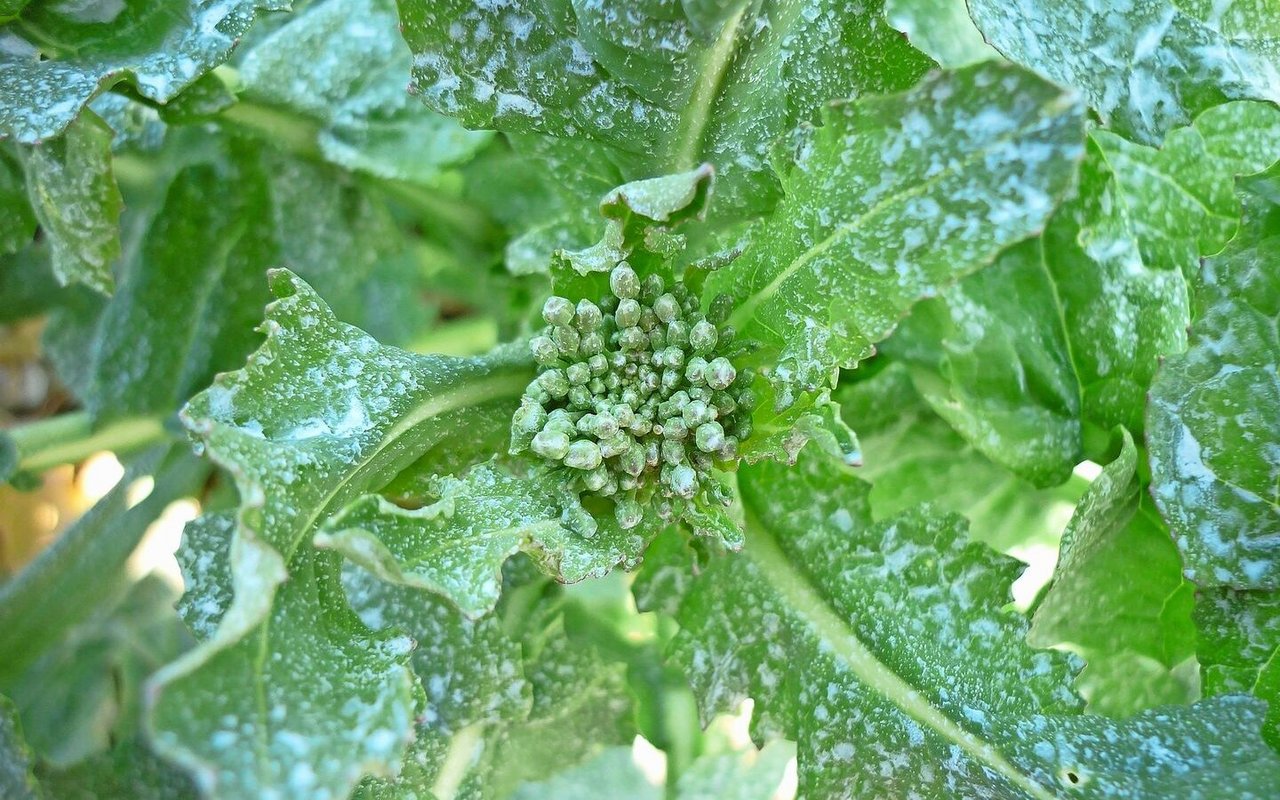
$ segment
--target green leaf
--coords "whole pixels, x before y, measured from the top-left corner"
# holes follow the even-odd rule
[[[132,800],[195,800],[199,795],[188,777],[172,765],[164,761],[135,738],[119,744],[107,753],[100,754],[65,770],[40,769],[38,774],[42,785],[50,795],[62,800],[102,800],[106,798],[128,798]]]
[[[1240,588],[1280,588],[1280,494],[1277,489],[1280,455],[1273,443],[1280,440],[1280,396],[1275,377],[1276,354],[1280,349],[1276,326],[1280,308],[1280,288],[1274,267],[1280,257],[1280,232],[1274,207],[1268,207],[1227,252],[1204,263],[1196,288],[1196,303],[1201,313],[1192,325],[1188,350],[1166,360],[1151,388],[1147,417],[1153,496],[1183,555],[1186,576],[1201,586],[1231,585]]]
[[[869,497],[874,520],[883,521],[926,502],[941,510],[958,513],[969,519],[969,536],[1007,554],[1024,556],[1036,548],[1054,548],[1083,490],[1082,482],[1072,482],[1050,489],[1040,489],[987,458],[939,417],[914,389],[909,372],[902,364],[891,364],[871,378],[852,383],[842,383],[839,392],[843,417],[857,426],[864,462],[855,475],[873,484]]]
[[[999,57],[999,53],[986,42],[973,23],[964,0],[885,0],[885,15],[889,24],[906,35],[911,43],[945,68],[954,68]]]
[[[512,404],[532,375],[524,360],[498,355],[479,360],[417,355],[379,345],[364,332],[338,322],[309,286],[287,272],[276,271],[271,279],[277,300],[268,308],[267,340],[241,371],[224,375],[187,405],[183,419],[213,459],[231,472],[242,499],[229,562],[235,597],[212,636],[152,679],[150,723],[158,750],[191,770],[203,789],[221,797],[281,792],[298,796],[345,795],[366,774],[395,774],[408,741],[418,695],[407,666],[409,639],[368,630],[351,615],[337,583],[338,558],[306,547],[319,524],[357,496],[383,487],[401,470],[464,424],[473,408]],[[343,674],[344,681],[319,684],[298,677]]]
[[[32,769],[34,758],[23,737],[22,728],[16,709],[8,698],[0,694],[0,789],[5,797],[14,800],[37,800],[43,796],[33,774]]]
[[[142,699],[141,690],[144,679],[161,665],[179,656],[192,642],[172,608],[178,592],[159,576],[151,575],[129,587],[123,597],[97,597],[101,610],[75,627],[29,667],[21,677],[6,687],[21,712],[28,741],[46,766],[62,769],[109,749],[115,743],[135,738]]]
[[[1017,798],[1096,797],[1168,794],[1206,797],[1223,793],[1260,798],[1259,788],[1280,781],[1280,759],[1257,738],[1263,705],[1252,698],[1221,698],[1186,709],[1161,709],[1123,721],[1080,715],[1070,687],[1072,660],[1060,653],[1033,651],[1023,643],[1027,622],[1006,608],[1008,587],[1018,571],[1016,563],[966,540],[959,519],[917,510],[878,524],[871,521],[867,486],[821,455],[804,454],[793,469],[767,464],[742,469],[740,483],[748,521],[748,544],[741,555],[717,559],[703,569],[681,607],[674,656],[689,674],[706,718],[750,695],[755,701],[754,733],[759,738],[782,733],[799,744],[799,794],[814,797],[929,796],[943,787],[952,794]]]
[[[1107,692],[1084,692],[1092,712],[1121,717],[1160,704],[1184,704],[1195,699],[1195,687],[1187,685],[1174,670],[1195,655],[1195,630],[1191,618],[1195,587],[1183,579],[1181,558],[1167,530],[1152,507],[1137,476],[1138,452],[1126,430],[1119,456],[1106,466],[1084,495],[1064,536],[1053,580],[1036,606],[1028,641],[1035,647],[1061,646],[1079,654],[1089,663],[1080,682],[1105,685]],[[1143,674],[1134,663],[1152,662]]]
[[[919,367],[916,384],[937,412],[986,455],[1040,485],[1060,484],[1082,457],[1105,457],[1106,432],[1118,424],[1141,433],[1145,395],[1162,356],[1182,350],[1190,317],[1187,281],[1203,256],[1221,249],[1238,225],[1239,204],[1234,195],[1234,176],[1258,171],[1279,156],[1275,127],[1280,115],[1268,105],[1240,102],[1216,107],[1198,117],[1193,126],[1172,131],[1160,150],[1130,143],[1105,131],[1091,132],[1077,195],[1053,215],[1043,236],[1007,251],[995,265],[920,306],[885,349]]]
[[[16,252],[31,243],[35,232],[36,220],[30,205],[22,171],[17,159],[4,149],[0,148],[0,255]]]
[[[326,0],[303,8],[287,22],[240,54],[240,75],[246,99],[299,112],[322,123],[315,143],[329,162],[381,177],[431,185],[439,181],[442,170],[467,160],[490,139],[491,134],[467,131],[453,121],[427,109],[407,95],[412,57],[400,34],[393,0]]]
[[[89,4],[40,3],[25,10],[21,17],[0,30],[0,121],[0,138],[12,137],[23,143],[36,143],[62,133],[100,90],[127,78],[143,97],[163,104],[204,73],[224,60],[238,39],[248,30],[258,10],[282,10],[289,6],[284,0],[233,0],[193,4],[179,0],[125,0],[119,3]]]
[[[512,800],[591,800],[602,796],[646,800],[658,800],[664,796],[660,788],[650,783],[634,763],[631,748],[614,747],[606,750],[589,762],[539,783],[525,783],[512,796]]]
[[[433,108],[460,119],[466,126],[589,141],[593,160],[616,162],[629,180],[691,169],[702,161],[714,164],[722,177],[719,213],[730,215],[769,209],[778,197],[777,183],[767,169],[771,142],[833,99],[901,89],[916,81],[930,63],[882,21],[880,2],[853,7],[830,0],[809,0],[793,5],[733,1],[711,5],[660,3],[638,8],[626,3],[527,2],[480,7],[464,0],[399,0],[405,37],[415,56],[415,88]]]
[[[1274,592],[1218,588],[1201,590],[1197,596],[1194,617],[1198,631],[1197,656],[1200,663],[1204,696],[1246,692],[1268,702],[1268,712],[1263,728],[1263,738],[1275,749],[1280,749],[1280,595]]]
[[[985,39],[1011,60],[1036,70],[1058,82],[1079,89],[1110,128],[1143,144],[1158,144],[1169,130],[1188,123],[1199,111],[1228,99],[1280,100],[1280,86],[1274,78],[1280,69],[1280,48],[1276,34],[1280,23],[1275,8],[1263,3],[1228,4],[1151,2],[1124,4],[1095,4],[1079,0],[1050,3],[1009,3],[996,0],[969,0],[969,12]]]
[[[1017,68],[994,62],[932,76],[906,93],[835,106],[825,112],[825,125],[809,133],[783,180],[786,198],[746,254],[708,279],[709,290],[730,293],[739,303],[730,320],[744,337],[761,342],[760,361],[777,363],[770,378],[778,389],[780,408],[789,405],[796,390],[813,391],[830,382],[837,366],[851,367],[870,353],[914,303],[991,262],[1003,248],[1036,232],[1068,187],[1081,147],[1083,112],[1071,96]]]
[[[122,202],[111,167],[112,130],[92,112],[84,112],[66,131],[65,136],[22,150],[31,207],[50,245],[53,270],[62,283],[81,283],[108,295],[113,288],[112,267],[121,249],[118,225]]]
[[[621,530],[610,513],[596,517],[600,528],[589,538],[570,530],[564,520],[568,509],[581,509],[575,497],[566,495],[558,477],[536,470],[517,476],[495,464],[481,464],[458,478],[446,476],[437,480],[438,501],[418,509],[404,509],[375,494],[356,501],[326,522],[313,541],[318,547],[336,550],[382,579],[407,586],[434,591],[450,599],[466,615],[474,617],[491,610],[498,598],[502,566],[516,552],[527,551],[550,573],[569,583],[604,575],[618,563],[634,568],[652,534],[641,530]]]

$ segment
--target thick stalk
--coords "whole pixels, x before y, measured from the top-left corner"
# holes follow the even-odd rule
[[[38,473],[61,464],[78,462],[98,451],[109,450],[120,453],[132,452],[160,441],[167,435],[159,417],[133,417],[114,422],[94,431],[88,412],[80,411],[47,418],[5,431],[7,442],[0,441],[0,478],[5,477],[7,463],[15,472]]]

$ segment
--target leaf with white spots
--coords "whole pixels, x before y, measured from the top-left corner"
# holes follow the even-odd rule
[[[1280,13],[1273,4],[1245,0],[1224,2],[1148,0],[1101,4],[1087,0],[968,0],[969,12],[985,39],[1009,59],[1081,91],[1110,128],[1143,144],[1158,144],[1172,128],[1186,124],[1200,111],[1225,99],[1250,99],[1280,102]]]
[[[890,25],[903,32],[914,46],[927,54],[945,68],[955,68],[982,61],[1000,57],[999,53],[986,42],[973,23],[964,0],[885,0],[885,15]]]
[[[930,63],[883,21],[881,3],[873,1],[853,6],[839,1],[684,3],[668,0],[638,6],[624,0],[480,3],[463,0],[399,0],[405,36],[414,54],[415,89],[430,106],[474,128],[494,128],[509,133],[532,133],[590,143],[594,159],[621,164],[627,180],[687,170],[705,161],[714,165],[722,177],[718,214],[766,211],[778,198],[778,185],[768,168],[769,146],[799,122],[810,120],[826,101],[906,88],[924,73]]]
[[[19,142],[36,143],[60,134],[100,90],[127,79],[143,97],[163,104],[208,71],[223,62],[260,10],[284,10],[289,4],[281,0],[122,0],[98,3],[37,3],[0,29],[0,138],[14,138]]]
[[[1280,781],[1280,760],[1258,737],[1263,705],[1252,698],[1225,697],[1190,708],[1161,709],[1121,722],[1081,715],[1070,685],[1074,659],[1058,652],[1033,650],[1024,643],[1027,621],[1007,607],[1009,589],[1018,564],[965,539],[961,520],[920,509],[877,524],[871,520],[867,486],[821,455],[809,452],[792,469],[770,464],[742,469],[740,485],[746,510],[748,541],[742,554],[713,560],[694,582],[678,613],[682,629],[674,644],[674,657],[688,672],[706,718],[750,696],[755,700],[754,734],[759,738],[780,734],[797,741],[800,795],[829,798],[945,796],[960,798],[1138,797],[1173,792],[1182,797],[1266,797],[1263,788]]]
[[[1280,594],[1273,590],[1201,589],[1197,596],[1194,617],[1198,633],[1197,654],[1201,669],[1202,689],[1205,696],[1233,693],[1249,693],[1269,703],[1262,735],[1274,749],[1280,751]]]
[[[113,288],[112,266],[121,249],[118,225],[122,202],[111,167],[112,130],[99,118],[87,110],[57,139],[21,149],[31,207],[50,246],[53,271],[62,284],[80,283],[108,295]]]
[[[916,367],[916,384],[938,413],[987,456],[1041,485],[1060,484],[1083,457],[1105,458],[1106,432],[1118,424],[1141,434],[1145,396],[1161,357],[1184,349],[1190,312],[1187,282],[1203,256],[1219,251],[1236,232],[1241,207],[1234,194],[1235,177],[1259,171],[1280,157],[1280,112],[1263,103],[1235,102],[1216,107],[1199,116],[1193,125],[1172,131],[1160,149],[1134,144],[1104,130],[1091,132],[1076,195],[1053,214],[1042,236],[1005,252],[994,266],[920,305],[885,349]]]
[[[335,164],[381,177],[431,185],[439,182],[442,170],[466,161],[492,137],[489,133],[465,131],[458,123],[428,109],[407,94],[412,57],[399,33],[394,0],[325,0],[300,9],[288,22],[237,55],[244,97],[255,102],[293,110],[322,124],[315,141],[325,158]]]
[[[1147,442],[1150,453],[1152,493],[1184,557],[1187,577],[1203,587],[1222,585],[1257,589],[1280,589],[1280,436],[1280,335],[1276,334],[1280,311],[1280,217],[1275,207],[1260,204],[1253,221],[1226,253],[1205,261],[1196,286],[1197,319],[1192,324],[1187,351],[1168,358],[1154,380],[1147,409]]]
[[[379,489],[433,447],[451,439],[475,409],[513,404],[532,374],[524,359],[501,355],[478,359],[420,356],[380,345],[363,332],[339,322],[306,284],[284,270],[273,274],[274,301],[263,326],[268,338],[241,371],[225,375],[189,402],[183,418],[208,453],[234,476],[242,501],[229,554],[234,599],[204,642],[152,678],[149,723],[159,751],[190,769],[205,790],[217,796],[345,797],[364,774],[394,774],[410,738],[418,693],[407,666],[411,643],[403,637],[369,631],[350,613],[337,582],[338,556],[311,550],[309,541],[323,520],[360,495]]]
[[[812,131],[797,147],[796,159],[783,178],[786,197],[743,256],[708,279],[709,290],[730,293],[738,303],[730,320],[741,336],[763,344],[756,357],[772,367],[772,381],[779,391],[778,406],[787,407],[799,391],[814,391],[831,382],[837,367],[853,367],[890,333],[912,304],[992,262],[1002,249],[1037,232],[1069,187],[1083,143],[1083,111],[1074,96],[1014,66],[992,62],[930,77],[908,92],[837,105],[826,110],[823,126]]]
[[[1126,430],[1119,455],[1105,467],[1086,492],[1063,537],[1053,580],[1036,605],[1028,640],[1034,647],[1063,647],[1082,656],[1088,664],[1077,684],[1093,712],[1121,717],[1155,705],[1185,703],[1196,695],[1179,670],[1195,653],[1195,630],[1191,618],[1195,587],[1183,578],[1181,557],[1137,478],[1138,452]]]

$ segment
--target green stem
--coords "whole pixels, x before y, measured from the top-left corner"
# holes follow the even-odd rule
[[[172,501],[196,493],[206,480],[210,470],[208,463],[190,456],[185,446],[171,447],[162,462],[158,454],[136,467],[110,492],[14,578],[0,588],[0,686],[9,683],[76,624],[84,620],[118,588],[124,576],[124,564],[140,542],[148,527]],[[134,480],[154,471],[155,485],[147,497],[132,507],[128,507],[127,492]]]
[[[166,435],[162,422],[158,417],[137,417],[120,420],[94,431],[88,412],[80,411],[60,415],[17,427],[6,432],[11,447],[14,466],[18,472],[39,473],[57,465],[78,462],[98,451],[132,452],[162,440]],[[6,459],[0,454],[0,477],[4,474],[3,464]]]

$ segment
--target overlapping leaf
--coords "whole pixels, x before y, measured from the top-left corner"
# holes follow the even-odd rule
[[[1197,596],[1194,617],[1198,632],[1197,656],[1201,666],[1202,689],[1205,696],[1233,693],[1249,693],[1269,703],[1262,735],[1273,748],[1280,750],[1280,595],[1270,590],[1201,589]]]
[[[1260,203],[1249,229],[1227,253],[1205,262],[1196,289],[1198,317],[1192,325],[1188,351],[1168,359],[1153,382],[1147,416],[1153,495],[1184,557],[1186,576],[1202,586],[1228,585],[1240,588],[1273,589],[1280,587],[1280,472],[1280,388],[1276,367],[1280,344],[1276,325],[1280,314],[1280,281],[1276,266],[1280,261],[1280,232],[1275,207]]]
[[[150,723],[160,751],[191,769],[204,789],[222,797],[278,791],[291,796],[342,796],[366,773],[395,773],[409,738],[417,694],[406,663],[412,643],[403,637],[369,631],[349,612],[337,582],[338,558],[309,549],[314,527],[355,497],[382,486],[425,451],[457,434],[472,409],[507,403],[522,390],[530,374],[522,360],[499,357],[474,360],[419,356],[380,345],[361,331],[340,323],[307,285],[281,271],[273,277],[274,301],[264,327],[269,337],[244,370],[224,376],[189,403],[185,419],[208,453],[234,475],[243,501],[230,554],[234,599],[214,633],[193,651],[155,676]]]
[[[1195,654],[1195,630],[1190,618],[1195,588],[1182,577],[1182,563],[1176,547],[1144,492],[1136,474],[1138,453],[1126,431],[1120,453],[1089,487],[1065,533],[1052,583],[1037,605],[1027,641],[1038,647],[1064,646],[1081,655],[1089,663],[1078,684],[1094,712],[1118,716],[1162,704],[1186,703],[1196,695],[1186,679],[1174,672]]]
[[[21,142],[36,143],[60,134],[102,88],[127,78],[144,97],[164,104],[207,71],[222,62],[261,10],[279,10],[289,7],[284,0],[133,0],[114,3],[40,3],[27,8],[18,19],[0,28],[0,138],[12,137]]]
[[[399,32],[394,0],[332,0],[311,4],[286,23],[239,55],[244,98],[296,111],[322,124],[315,142],[326,159],[337,165],[383,177],[425,184],[438,183],[442,169],[468,159],[489,140],[490,134],[465,131],[454,121],[431,111],[407,95],[412,58]]]
[[[723,176],[720,211],[727,214],[766,211],[777,199],[777,184],[766,166],[770,144],[797,123],[809,120],[826,101],[906,88],[922,74],[930,63],[884,23],[878,1],[853,7],[831,0],[809,0],[796,4],[765,2],[682,3],[665,0],[639,7],[625,2],[588,3],[571,0],[484,5],[456,0],[399,0],[405,36],[415,56],[415,88],[431,106],[473,127],[542,134],[590,143],[590,159],[615,162],[628,180],[689,169],[702,162],[714,163]]]
[[[1158,144],[1169,130],[1188,123],[1196,114],[1225,99],[1280,100],[1280,12],[1269,3],[1148,0],[1126,3],[1094,3],[1083,0],[1043,3],[1026,0],[968,0],[971,16],[984,37],[1008,58],[1082,92],[1108,125],[1119,133],[1147,145]]]
[[[1002,249],[1036,232],[1068,187],[1081,151],[1083,111],[1071,95],[1015,67],[993,62],[930,77],[906,93],[835,106],[826,112],[824,125],[810,133],[783,179],[786,197],[745,255],[709,279],[710,290],[730,293],[739,303],[730,320],[742,335],[765,345],[757,358],[773,364],[772,377],[784,408],[798,391],[813,391],[830,382],[837,366],[850,367],[868,355],[914,303],[991,262]]]
[[[974,25],[964,0],[885,0],[885,17],[891,25],[905,34],[914,46],[926,53],[943,67],[954,68],[998,57],[999,53],[988,44]]]
[[[682,604],[675,656],[687,670],[707,714],[732,706],[746,694],[756,699],[756,734],[784,733],[799,742],[800,794],[833,798],[945,793],[951,797],[1109,797],[1173,793],[1188,797],[1237,796],[1259,798],[1280,778],[1280,760],[1258,737],[1264,706],[1249,697],[1220,698],[1188,709],[1161,709],[1121,722],[1076,714],[1069,660],[1057,653],[1032,650],[1023,643],[1027,622],[1004,607],[1016,564],[966,540],[958,518],[915,511],[878,524],[871,521],[867,486],[821,455],[811,455],[791,469],[768,464],[743,470],[740,484],[748,516],[748,545],[742,556],[716,560],[697,578]]]
[[[1160,151],[1135,144],[1102,130],[1091,133],[1077,195],[1052,216],[1043,236],[1009,251],[992,267],[921,306],[886,348],[920,368],[916,383],[935,409],[983,453],[1041,485],[1061,483],[1082,456],[1095,456],[1115,424],[1141,432],[1144,397],[1161,357],[1184,348],[1190,315],[1187,279],[1197,268],[1199,256],[1219,251],[1236,231],[1239,214],[1233,177],[1260,171],[1280,156],[1276,137],[1280,114],[1265,104],[1240,102],[1218,106],[1200,116],[1193,126],[1173,131]]]

